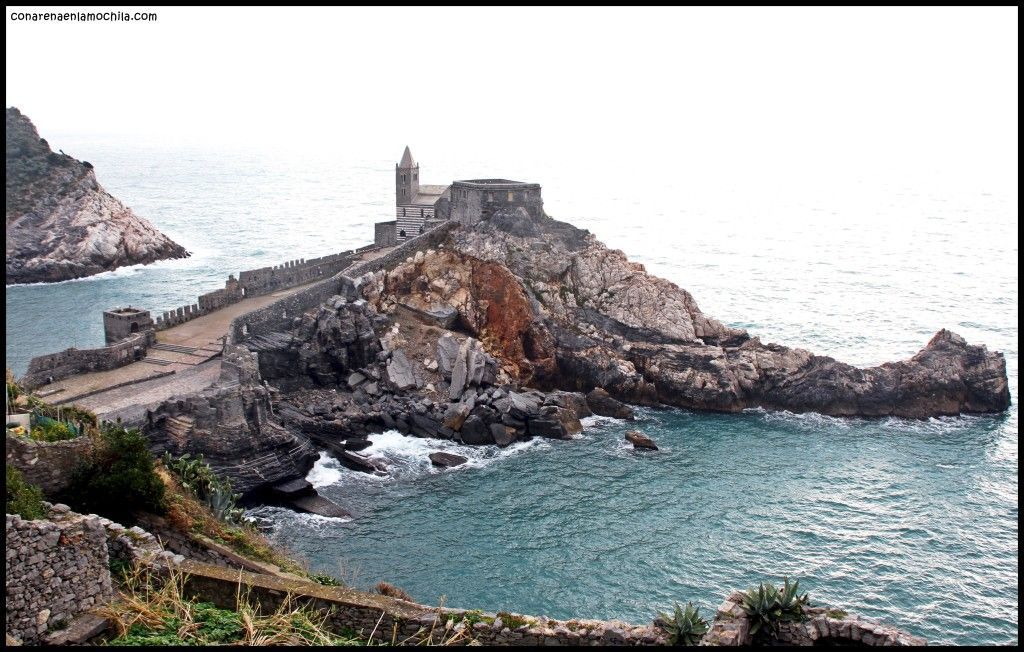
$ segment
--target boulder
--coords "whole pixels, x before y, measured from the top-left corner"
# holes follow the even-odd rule
[[[659,450],[655,442],[648,436],[640,431],[630,430],[625,433],[625,439],[633,444],[634,448],[653,450]]]
[[[451,375],[451,381],[449,389],[449,395],[452,400],[458,400],[461,396],[467,384],[468,378],[468,369],[467,358],[472,338],[468,338],[459,349],[455,359]]]
[[[362,450],[371,446],[372,442],[364,438],[352,438],[346,440],[344,444],[344,449],[347,450],[357,451]]]
[[[499,423],[495,423],[490,425],[490,431],[493,438],[493,443],[503,447],[509,445],[515,441],[517,433],[515,428]]]
[[[586,399],[589,408],[597,415],[622,419],[631,420],[634,418],[634,413],[632,408],[625,404],[613,398],[603,388],[596,388],[587,394]]]
[[[348,376],[347,383],[350,388],[354,389],[362,383],[366,381],[366,376],[359,372],[354,372]]]
[[[472,408],[472,404],[467,402],[460,403],[451,405],[446,409],[443,425],[455,431],[459,431],[462,427]]]
[[[494,444],[495,442],[493,435],[483,419],[479,415],[471,414],[463,423],[460,433],[463,443],[470,445],[479,445]]]
[[[447,333],[438,339],[437,348],[437,361],[439,370],[446,379],[450,379],[459,350],[460,346],[458,341],[452,334]]]
[[[338,461],[348,468],[358,471],[373,474],[382,472],[386,473],[386,469],[378,463],[363,456],[347,451],[336,451]]]
[[[352,516],[349,512],[338,505],[318,494],[314,493],[312,494],[295,498],[290,501],[293,506],[299,511],[316,514],[322,516],[329,517],[346,518]]]
[[[448,468],[458,466],[468,462],[468,458],[459,455],[443,452],[435,452],[428,455],[432,465],[444,468]]]
[[[412,365],[402,349],[397,349],[392,354],[391,359],[387,365],[387,373],[388,379],[397,389],[402,390],[409,389],[417,386],[416,380]]]
[[[315,492],[310,482],[302,478],[295,478],[284,482],[273,485],[271,488],[272,493],[281,498],[288,499],[312,493]]]

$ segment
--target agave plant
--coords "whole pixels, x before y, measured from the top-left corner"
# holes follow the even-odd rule
[[[680,608],[679,604],[675,603],[673,616],[671,617],[663,613],[659,613],[660,618],[665,622],[664,627],[668,634],[668,641],[670,645],[697,645],[708,630],[708,622],[699,616],[699,607],[695,607],[692,602],[688,602],[685,610]]]
[[[750,589],[744,593],[741,606],[751,621],[750,634],[755,635],[762,631],[776,637],[780,622],[804,620],[804,607],[809,605],[809,599],[806,593],[802,596],[798,595],[799,580],[791,584],[786,576],[782,591],[770,583],[761,583],[757,589]]]

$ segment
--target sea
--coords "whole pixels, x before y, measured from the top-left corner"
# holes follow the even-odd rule
[[[691,292],[704,312],[763,339],[865,366],[911,357],[942,327],[1005,354],[1013,404],[1007,413],[917,420],[844,418],[754,410],[731,415],[643,408],[634,423],[590,417],[581,436],[569,441],[534,440],[498,450],[379,433],[368,452],[388,462],[390,476],[374,477],[349,471],[323,453],[308,477],[321,492],[353,512],[349,520],[328,519],[267,507],[249,512],[276,541],[307,560],[310,567],[366,589],[383,580],[402,587],[421,603],[567,618],[615,618],[640,623],[691,600],[708,618],[729,592],[789,577],[817,604],[835,605],[945,644],[1018,644],[1018,207],[1016,176],[966,181],[920,170],[905,175],[875,174],[868,166],[808,177],[770,168],[762,174],[702,175],[699,162],[677,168],[679,153],[664,161],[580,160],[557,152],[463,161],[455,147],[420,165],[424,182],[446,183],[455,178],[507,177],[542,183],[547,213],[594,232],[603,242]],[[351,249],[371,242],[374,222],[393,218],[394,166],[404,142],[378,153],[164,144],[67,134],[49,140],[94,165],[101,185],[193,253],[190,258],[127,268],[65,283],[6,287],[6,365],[20,376],[33,356],[66,348],[102,346],[102,310],[131,304],[158,312],[191,302],[240,270]],[[658,452],[635,452],[622,439],[629,428],[639,428],[659,442]],[[426,458],[438,449],[469,457],[465,467],[439,472]]]

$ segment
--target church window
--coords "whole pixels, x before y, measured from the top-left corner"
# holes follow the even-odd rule
[[[487,200],[488,202],[492,202],[494,201],[494,197],[492,192],[488,192],[487,195]]]
[[[514,194],[512,191],[508,191],[508,201],[510,202],[514,201]]]
[[[420,211],[420,217],[423,218],[424,216],[424,209],[421,208]]]
[[[404,208],[401,209],[402,213],[402,217],[406,217],[406,209]]]
[[[413,173],[413,181],[418,180],[418,171],[417,173]]]
[[[399,231],[399,237],[404,238],[408,236],[406,236],[406,232],[404,229]]]
[[[424,225],[420,225],[419,229],[419,233],[421,234],[424,233]]]

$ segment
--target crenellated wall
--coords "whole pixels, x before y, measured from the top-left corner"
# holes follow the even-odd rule
[[[33,389],[50,382],[78,374],[114,369],[144,358],[149,346],[155,342],[155,331],[149,330],[132,335],[127,338],[109,346],[92,349],[84,349],[70,348],[60,352],[35,357],[30,362],[26,374],[20,381],[27,389]]]

